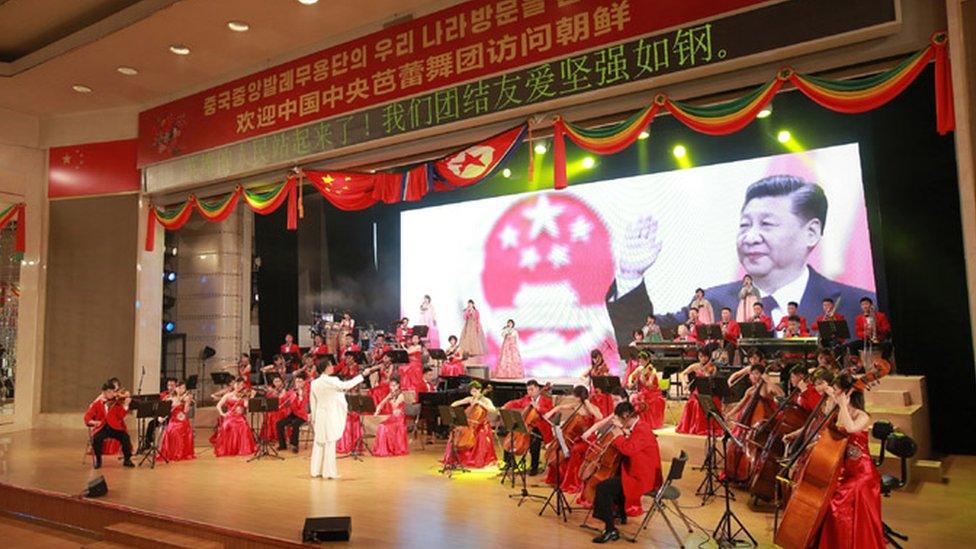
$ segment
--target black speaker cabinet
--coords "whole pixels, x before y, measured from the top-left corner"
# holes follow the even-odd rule
[[[326,541],[349,541],[351,534],[351,517],[314,517],[305,519],[302,538],[303,542]]]
[[[84,497],[93,498],[101,497],[107,494],[108,488],[104,476],[99,475],[99,476],[90,481],[89,482],[84,493]]]

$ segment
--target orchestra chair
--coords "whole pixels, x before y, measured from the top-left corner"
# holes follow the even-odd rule
[[[426,435],[425,430],[425,422],[422,421],[421,412],[422,406],[415,391],[406,391],[404,394],[404,415],[414,420],[406,423],[408,433],[412,433],[413,440],[419,442],[421,450],[425,450],[426,444],[425,439]],[[424,436],[420,435],[424,432]]]
[[[683,522],[688,529],[689,534],[693,532],[691,523],[678,504],[681,492],[673,483],[681,478],[688,458],[687,454],[683,449],[679,455],[672,459],[667,478],[658,490],[644,494],[654,498],[636,531],[628,541],[635,543],[641,531],[645,529],[655,512],[659,511],[677,543],[683,549],[685,546],[667,515],[667,512],[675,513]],[[673,510],[667,506],[667,502],[671,502]]]
[[[900,477],[896,477],[886,474],[881,475],[881,493],[883,497],[890,497],[892,491],[899,490],[909,482],[908,473],[908,461],[916,454],[918,449],[916,441],[907,435],[895,430],[889,421],[876,421],[872,428],[872,436],[881,441],[881,449],[878,458],[874,460],[877,466],[883,465],[886,451],[900,459]],[[883,532],[886,539],[895,549],[902,549],[902,547],[896,540],[908,541],[908,536],[893,530],[888,524],[883,521]]]
[[[313,441],[314,435],[311,427],[309,422],[305,422],[299,429],[299,446],[304,449],[308,449],[311,445]]]

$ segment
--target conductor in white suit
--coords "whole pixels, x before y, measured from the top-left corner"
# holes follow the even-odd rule
[[[334,364],[329,364],[321,375],[311,383],[310,396],[310,418],[314,434],[314,442],[311,457],[310,473],[313,478],[324,476],[330,479],[340,479],[337,469],[336,446],[344,433],[347,417],[347,404],[345,393],[363,382],[365,377],[380,367],[367,368],[360,374],[348,380],[342,380],[334,375],[335,368]]]

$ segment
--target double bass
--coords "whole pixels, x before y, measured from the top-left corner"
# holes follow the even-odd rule
[[[613,442],[620,435],[614,429],[613,421],[611,420],[597,430],[593,444],[588,448],[579,472],[579,477],[583,485],[582,496],[585,501],[593,502],[595,498],[596,488],[599,483],[614,476],[619,468],[623,457]]]
[[[784,457],[787,449],[781,437],[800,428],[805,424],[810,414],[798,404],[799,389],[794,389],[771,419],[767,421],[754,430],[748,442],[751,447],[759,449],[753,462],[749,484],[749,492],[758,498],[768,501],[775,498],[776,476],[780,467],[779,461]]]
[[[517,457],[523,456],[529,449],[531,441],[531,434],[511,431],[506,434],[501,443],[503,450],[508,451]],[[544,421],[542,415],[536,407],[531,404],[521,411],[524,424],[530,429],[540,421]],[[540,391],[540,396],[547,396],[552,387],[552,383],[547,383]]]

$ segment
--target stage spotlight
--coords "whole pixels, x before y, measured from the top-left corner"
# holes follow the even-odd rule
[[[773,106],[769,105],[761,109],[757,114],[757,118],[761,119],[769,117],[772,113],[772,107]]]
[[[503,168],[502,175],[503,177],[507,178],[511,177],[512,173],[510,169],[506,168],[504,170]]]
[[[687,150],[685,146],[679,144],[673,148],[672,153],[675,158],[681,159],[686,158],[687,154]]]
[[[639,133],[638,139],[643,140],[647,140],[650,136],[649,131],[645,130]]]
[[[177,276],[176,272],[167,270],[163,272],[163,280],[166,282],[171,283],[176,281],[177,277]]]
[[[534,150],[536,154],[544,154],[547,152],[547,148],[545,144],[543,143],[539,143],[535,145]]]
[[[791,133],[787,130],[780,130],[777,135],[777,140],[781,143],[785,144],[790,141],[792,137]]]
[[[173,332],[175,329],[175,323],[171,321],[165,321],[163,324],[163,331],[168,334]]]
[[[178,251],[177,247],[173,247],[169,248],[166,248],[165,252],[166,254],[174,257],[177,256]]]
[[[585,169],[590,169],[594,167],[595,165],[595,161],[593,157],[589,156],[583,158],[582,163],[582,167]]]

